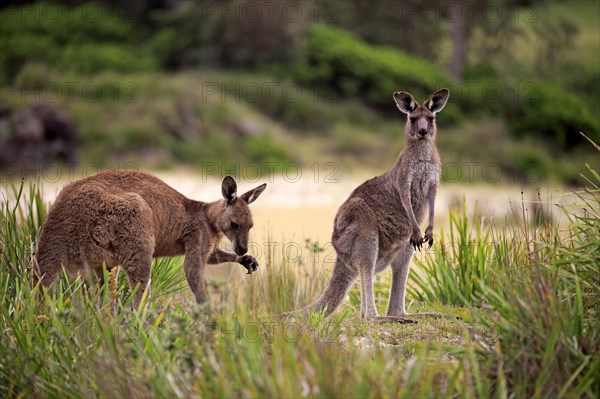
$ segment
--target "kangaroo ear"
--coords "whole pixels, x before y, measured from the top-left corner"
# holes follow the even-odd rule
[[[246,204],[250,204],[256,200],[265,189],[267,185],[265,183],[245,193],[241,196],[242,199],[248,203]]]
[[[237,190],[237,185],[234,179],[230,176],[226,176],[223,181],[221,189],[224,199],[226,199],[228,205],[234,204],[232,203],[235,202]]]
[[[444,88],[432,94],[428,100],[424,104],[424,106],[434,113],[441,111],[444,107],[448,99],[449,95],[449,90]]]
[[[417,104],[409,93],[403,92],[394,92],[393,96],[397,106],[400,111],[406,114],[410,114],[416,108]]]

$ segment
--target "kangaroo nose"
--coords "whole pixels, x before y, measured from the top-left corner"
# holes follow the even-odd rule
[[[418,132],[418,133],[421,137],[425,137],[427,133],[427,130],[425,129],[420,129]]]

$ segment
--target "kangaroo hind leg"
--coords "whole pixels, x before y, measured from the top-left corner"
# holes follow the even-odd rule
[[[387,312],[387,317],[382,317],[380,321],[385,322],[416,323],[413,319],[426,317],[437,318],[452,318],[460,319],[460,318],[437,313],[417,313],[407,314],[405,307],[405,301],[406,289],[411,262],[415,251],[413,247],[407,242],[396,254],[391,263],[392,271],[392,281]]]
[[[390,291],[387,313],[388,316],[402,317],[407,316],[405,308],[405,301],[406,287],[408,278],[408,274],[410,270],[410,265],[414,252],[414,248],[407,242],[396,254],[392,260],[391,264],[392,272],[392,283]]]
[[[358,269],[361,281],[361,317],[364,319],[372,319],[378,316],[378,314],[375,303],[374,290],[375,267],[377,259],[378,249],[378,237],[374,234],[368,234],[355,240],[355,244],[353,252],[352,261],[353,265]]]
[[[134,307],[138,306],[145,290],[149,287],[155,243],[153,227],[152,211],[146,202],[139,195],[131,193],[125,193],[117,195],[112,198],[117,214],[116,221],[111,232],[109,242],[109,249],[116,263],[121,263],[128,277],[132,289],[137,289],[133,302]]]
[[[338,257],[336,261],[332,275],[326,288],[322,295],[318,298],[316,302],[299,311],[299,312],[304,313],[309,311],[320,312],[325,311],[325,315],[328,316],[337,309],[347,294],[354,282],[358,278],[358,273],[350,268],[342,262],[342,260]]]
[[[361,282],[361,317],[364,319],[371,319],[378,316],[375,303],[374,290],[374,281],[378,251],[379,242],[377,233],[371,229],[367,229],[362,231],[355,231],[353,236],[348,236],[346,241],[351,243],[349,254],[341,256],[347,268],[353,271],[356,276],[360,276]]]

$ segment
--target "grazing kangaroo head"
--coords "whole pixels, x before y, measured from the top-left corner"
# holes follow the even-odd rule
[[[248,239],[249,231],[253,225],[252,217],[248,205],[256,200],[264,190],[267,184],[263,184],[237,197],[237,185],[233,178],[226,176],[222,183],[222,194],[225,200],[225,207],[218,217],[216,223],[217,228],[229,239],[233,246],[236,254],[240,256],[244,255],[248,250]]]
[[[431,140],[435,139],[436,131],[435,114],[443,109],[448,99],[449,93],[448,89],[441,89],[433,94],[421,105],[413,99],[411,94],[404,92],[394,92],[394,99],[400,111],[407,114],[406,134],[409,141],[427,140]]]

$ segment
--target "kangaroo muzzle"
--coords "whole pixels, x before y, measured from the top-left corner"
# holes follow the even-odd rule
[[[235,248],[235,253],[240,256],[242,256],[246,254],[248,250],[247,246],[236,245]]]

